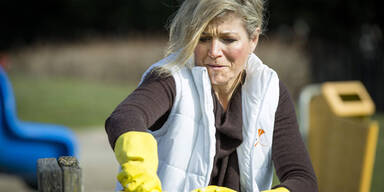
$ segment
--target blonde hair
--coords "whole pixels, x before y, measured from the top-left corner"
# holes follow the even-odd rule
[[[169,42],[166,55],[176,54],[176,56],[172,61],[155,70],[162,75],[170,75],[170,71],[175,67],[181,67],[187,65],[187,61],[192,57],[195,48],[199,40],[201,34],[210,23],[212,21],[217,18],[227,15],[229,13],[233,13],[242,18],[244,23],[244,26],[249,36],[253,35],[257,28],[262,29],[263,25],[264,11],[264,0],[184,0],[173,19],[170,25]]]

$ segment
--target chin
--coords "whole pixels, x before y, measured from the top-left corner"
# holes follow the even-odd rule
[[[218,74],[214,75],[210,75],[210,80],[212,85],[219,86],[227,85],[230,81],[231,78],[229,78],[225,75]]]
[[[229,82],[221,79],[211,79],[211,84],[216,86],[220,86],[225,85]]]

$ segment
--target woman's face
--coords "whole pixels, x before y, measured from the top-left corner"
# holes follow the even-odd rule
[[[257,44],[258,38],[258,29],[251,38],[250,38],[246,31],[242,19],[234,14],[228,14],[222,18],[215,20],[209,24],[202,34],[194,52],[195,64],[199,66],[203,66],[207,68],[210,79],[213,86],[232,86],[239,74],[244,69],[249,56],[254,50]]]

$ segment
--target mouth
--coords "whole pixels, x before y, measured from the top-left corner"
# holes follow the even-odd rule
[[[226,66],[214,64],[207,64],[205,65],[209,68],[216,69],[222,69],[226,67]]]

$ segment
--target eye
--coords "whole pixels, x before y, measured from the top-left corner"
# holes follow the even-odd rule
[[[204,37],[200,37],[199,41],[205,43],[203,42],[207,42],[211,40],[211,37],[207,36],[202,36]]]
[[[238,40],[234,38],[225,38],[221,39],[224,40],[222,41],[228,44],[232,43]]]

